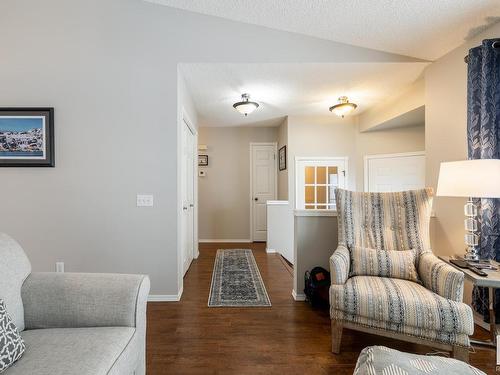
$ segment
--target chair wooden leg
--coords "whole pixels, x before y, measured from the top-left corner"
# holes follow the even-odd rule
[[[343,330],[343,328],[342,324],[334,320],[331,320],[331,332],[332,338],[331,336],[332,344],[332,353],[339,354],[340,352],[340,348]]]
[[[453,346],[453,358],[464,362],[469,363],[469,352],[468,348],[460,346]]]

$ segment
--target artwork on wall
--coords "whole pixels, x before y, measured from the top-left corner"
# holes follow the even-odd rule
[[[286,145],[279,149],[279,170],[281,171],[286,170],[287,167],[286,162]]]
[[[208,155],[199,155],[198,158],[198,166],[208,166]]]
[[[54,167],[55,163],[54,152],[54,108],[0,108],[0,167]]]

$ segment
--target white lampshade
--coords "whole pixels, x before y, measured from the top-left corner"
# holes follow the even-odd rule
[[[475,160],[470,160],[451,162],[441,162],[439,176],[436,196],[462,197],[483,198],[500,198],[500,160],[496,159],[477,159]]]

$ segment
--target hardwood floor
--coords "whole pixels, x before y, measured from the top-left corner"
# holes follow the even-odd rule
[[[184,280],[184,291],[181,302],[148,303],[147,358],[147,374],[316,374],[352,374],[359,352],[368,345],[385,345],[399,350],[424,354],[434,351],[430,348],[351,331],[345,330],[339,356],[330,353],[330,319],[327,311],[313,310],[306,302],[295,302],[291,296],[293,276],[278,254],[265,254],[265,244],[200,244],[200,257],[193,262]],[[272,303],[272,308],[208,308],[207,303],[215,254],[218,248],[252,248]],[[470,356],[471,364],[488,373],[495,374],[495,351],[491,349],[477,349]],[[484,331],[477,329],[479,336],[486,335]]]

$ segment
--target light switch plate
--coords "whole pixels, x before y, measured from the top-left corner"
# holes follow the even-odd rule
[[[139,194],[137,196],[137,207],[153,207],[154,204],[153,195],[149,195]]]

